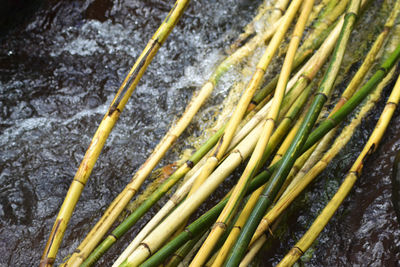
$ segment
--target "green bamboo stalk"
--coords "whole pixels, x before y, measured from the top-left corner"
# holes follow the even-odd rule
[[[301,255],[308,249],[324,228],[349,193],[357,179],[361,174],[365,160],[376,150],[385,132],[400,99],[400,76],[399,76],[385,107],[377,123],[375,128],[363,149],[351,168],[348,174],[334,196],[322,211],[305,234],[303,236],[291,250],[277,266],[281,267],[292,266]]]
[[[183,232],[177,237],[153,255],[144,263],[140,266],[155,266],[161,263],[177,249],[190,239],[193,233],[197,233],[202,229],[211,226],[228,200],[224,199],[193,223],[186,228],[189,232]],[[360,102],[366,97],[371,90],[375,88],[376,84],[382,80],[386,73],[386,69],[393,67],[395,63],[400,57],[400,45],[396,47],[394,52],[390,54],[388,58],[382,63],[381,67],[358,92],[364,92],[364,94],[357,96]],[[263,171],[254,178],[249,187],[247,194],[252,192],[267,182],[275,171],[279,168],[283,161],[284,160],[280,160]],[[318,139],[330,130],[326,128],[322,129],[318,128],[312,132],[320,132],[311,139],[309,136],[306,143],[310,147],[314,145],[319,139]],[[350,112],[357,107],[353,105],[353,109],[345,108],[347,109],[341,108],[335,113],[342,112],[347,114],[341,117],[342,121]],[[304,146],[300,153],[304,153],[306,150]],[[349,101],[356,97],[354,95]],[[381,74],[383,70],[384,75]]]
[[[257,172],[260,166],[260,162],[262,158],[264,151],[269,141],[276,123],[280,108],[292,67],[293,60],[310,13],[314,3],[314,0],[306,0],[303,5],[301,13],[297,23],[296,24],[282,68],[272,104],[261,134],[256,146],[242,175],[236,185],[228,202],[207,238],[193,260],[190,266],[199,266],[204,264],[212,251],[218,240],[221,237],[235,213],[243,198],[247,188],[251,180]]]
[[[362,106],[358,114],[352,120],[342,131],[336,139],[331,147],[317,163],[305,173],[299,173],[298,176],[302,179],[294,180],[293,181],[279,200],[267,213],[263,218],[251,240],[250,246],[262,236],[266,237],[266,230],[270,228],[271,223],[275,223],[275,221],[297,197],[306,187],[310,183],[326,168],[331,161],[342,149],[346,145],[353,135],[356,129],[361,123],[363,119],[367,116],[369,111],[373,108],[381,95],[384,88],[390,81],[394,73],[394,68],[392,68],[391,72],[386,76]]]
[[[297,81],[294,87],[300,89],[306,87],[316,74],[320,67],[322,66],[333,47],[339,35],[341,28],[343,24],[343,18],[342,18],[324,42],[318,51],[303,67],[291,80]],[[158,216],[158,215],[152,219],[151,223],[154,225],[158,224],[163,217]],[[177,200],[174,194],[174,200],[170,203],[169,207],[174,207]],[[142,233],[146,228],[146,232],[153,228],[148,227],[149,223],[141,232],[139,235],[142,235]],[[162,212],[163,211],[165,215],[169,209],[168,206],[165,210],[163,206]],[[291,82],[289,82],[288,87],[290,87]],[[141,240],[145,237],[143,236],[140,240]],[[152,221],[158,221],[156,223]]]
[[[319,47],[329,34],[336,25],[335,21],[343,12],[349,0],[342,0],[339,4],[332,9],[333,5],[327,6],[326,12],[322,12],[320,16],[318,16],[316,23],[312,27],[309,34],[304,41],[297,51],[293,64],[293,69],[298,68],[309,56],[313,54],[315,50]],[[262,101],[265,97],[273,91],[278,81],[279,75],[278,73],[269,83],[257,92],[251,103],[256,105]]]
[[[317,94],[294,140],[289,149],[282,158],[282,163],[280,167],[274,174],[268,187],[266,187],[243,229],[225,265],[226,266],[238,266],[246,251],[249,243],[253,234],[267,209],[272,203],[279,191],[284,181],[300,152],[322,108],[333,88],[334,82],[338,73],[348,40],[352,31],[356,19],[361,0],[351,0],[345,19],[343,27],[329,66],[320,86]]]
[[[194,238],[190,240],[175,252],[169,261],[165,265],[165,267],[177,267],[185,258],[188,254],[199,248],[199,243],[201,244],[207,233],[206,229],[204,232],[198,235]]]

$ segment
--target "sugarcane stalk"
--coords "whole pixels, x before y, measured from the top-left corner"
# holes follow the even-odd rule
[[[187,0],[178,0],[167,17],[150,40],[139,57],[122,84],[103,119],[100,124],[93,138],[77,171],[58,214],[45,248],[40,262],[40,266],[52,266],[63,237],[64,233],[80,195],[90,175],[108,136],[124,108],[124,107],[147,67],[178,21],[189,1]]]
[[[375,128],[359,156],[351,168],[343,182],[336,193],[319,215],[308,230],[278,265],[279,267],[288,266],[292,266],[297,260],[311,245],[318,236],[337,210],[346,197],[349,193],[357,179],[361,174],[363,165],[367,159],[377,148],[385,132],[400,99],[400,76],[399,76],[395,85]]]
[[[292,67],[293,60],[310,13],[314,3],[314,0],[307,0],[304,4],[299,18],[294,30],[292,38],[290,42],[288,51],[285,58],[271,107],[268,115],[264,124],[263,130],[250,159],[243,173],[235,187],[227,204],[217,220],[209,235],[192,262],[190,266],[199,266],[204,264],[218,240],[224,232],[237,209],[245,193],[250,181],[258,170],[260,165],[260,161],[271,136],[277,119],[287,83]]]
[[[235,266],[239,265],[241,260],[245,253],[248,245],[255,230],[267,208],[271,205],[274,199],[278,193],[284,181],[300,152],[318,116],[332,89],[341,64],[345,49],[359,10],[360,2],[352,0],[345,16],[343,27],[329,66],[320,86],[319,91],[315,97],[311,107],[307,113],[306,117],[301,126],[292,144],[282,159],[282,163],[279,169],[273,175],[270,185],[266,187],[243,229],[232,251],[225,265],[226,266]]]

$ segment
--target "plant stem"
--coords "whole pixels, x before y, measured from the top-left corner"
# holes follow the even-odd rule
[[[108,136],[124,108],[129,98],[149,64],[176,24],[189,2],[188,0],[178,0],[171,11],[146,46],[122,84],[103,119],[100,124],[93,138],[77,171],[58,214],[45,248],[40,262],[40,266],[52,266],[54,262],[65,231],[74,209],[82,191],[90,175]]]
[[[283,267],[284,266],[290,266],[294,264],[301,255],[308,249],[324,228],[349,193],[357,179],[361,174],[364,163],[371,154],[376,150],[379,143],[385,132],[400,99],[400,75],[385,106],[385,107],[375,128],[359,156],[351,168],[348,174],[336,193],[317,218],[309,229],[291,250],[277,266]]]
[[[337,74],[339,70],[346,46],[354,24],[360,4],[360,1],[351,0],[345,19],[341,33],[328,69],[323,79],[318,92],[292,144],[282,159],[282,164],[274,174],[268,187],[266,187],[243,229],[225,265],[226,266],[238,266],[247,249],[248,245],[255,230],[261,220],[264,213],[271,204],[278,193],[290,170],[301,151],[302,147],[306,140],[328,96],[332,90]]]
[[[271,108],[267,117],[260,137],[249,161],[243,173],[235,187],[229,200],[210,233],[192,262],[190,266],[199,266],[204,264],[218,240],[224,232],[227,227],[227,225],[233,217],[245,193],[249,183],[259,168],[262,156],[272,134],[282,101],[296,51],[300,42],[307,20],[313,6],[314,2],[313,0],[307,0],[304,5],[297,23],[295,27],[283,65],[276,90],[274,96]],[[214,263],[218,266],[219,263]]]

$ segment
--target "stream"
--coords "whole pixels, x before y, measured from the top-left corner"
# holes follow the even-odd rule
[[[123,79],[146,44],[171,8],[172,1],[153,0],[147,1],[129,0],[51,0],[19,1],[4,0],[0,23],[0,256],[0,266],[37,266],[55,218],[75,173],[95,131]],[[243,27],[252,19],[261,1],[232,0],[210,1],[192,1],[179,22],[148,68],[107,141],[72,216],[55,263],[60,264],[77,246],[114,198],[125,186],[165,133],[171,124],[183,111],[193,93],[206,79],[218,62],[224,57],[225,49],[241,32]],[[400,148],[400,112],[398,108],[378,149],[367,161],[363,173],[349,196],[310,250],[310,257],[304,260],[305,266],[400,266],[400,228],[391,200],[391,171],[395,155]],[[394,82],[384,90],[384,96],[337,158],[307,191],[286,220],[292,226],[278,241],[274,241],[272,250],[256,260],[259,266],[271,266],[277,263],[306,230],[318,213],[333,195],[373,129],[392,87]],[[197,117],[172,150],[168,152],[159,167],[173,162],[179,158],[179,151],[191,146],[183,140],[205,129],[208,118]],[[165,198],[147,215],[100,260],[98,266],[110,266],[125,246],[167,198]],[[223,81],[207,102],[204,109],[211,109],[218,106],[229,90]],[[368,8],[371,17],[383,1],[374,1]],[[214,201],[224,194],[221,190],[212,196]],[[201,208],[212,207],[210,203]]]

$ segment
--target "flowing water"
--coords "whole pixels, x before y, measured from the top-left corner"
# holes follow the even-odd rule
[[[171,7],[171,1],[154,0],[150,1],[97,0],[75,1],[5,1],[2,12],[0,46],[0,229],[0,266],[37,266],[54,220],[75,172],[96,129],[119,85],[141,51]],[[240,33],[242,28],[254,16],[256,3],[241,0],[206,1],[192,1],[176,27],[149,67],[112,132],[76,207],[57,258],[57,264],[75,249],[83,237],[99,218],[111,200],[118,194],[160,139],[173,121],[183,110],[195,89],[206,79],[217,62],[223,57],[226,46]],[[397,111],[378,151],[367,161],[364,174],[340,210],[322,233],[307,264],[313,266],[396,266],[400,258],[400,232],[391,203],[391,166],[396,151],[400,149],[400,113]],[[313,186],[304,201],[307,205],[288,220],[297,226],[286,235],[284,242],[275,242],[274,256],[259,259],[260,266],[268,266],[276,262],[301,235],[321,208],[332,195],[371,131],[383,105],[382,100],[345,150]],[[101,260],[102,266],[107,266],[137,231],[137,227],[132,231]],[[229,89],[221,85],[206,104],[206,109],[218,105]],[[197,118],[183,137],[197,134],[204,129],[208,118]],[[178,151],[189,146],[182,141],[178,141],[177,148],[168,153],[162,164],[170,163],[178,158]],[[378,8],[379,0],[370,9]],[[139,222],[141,227],[149,216]]]

